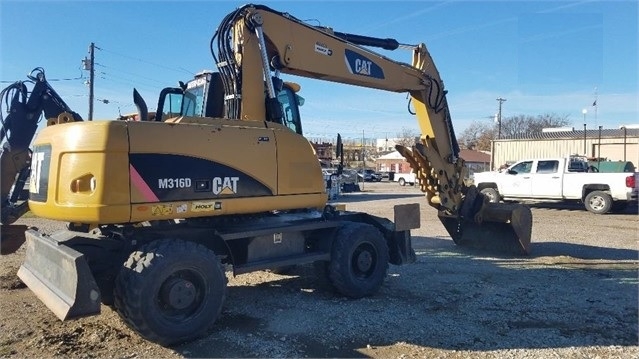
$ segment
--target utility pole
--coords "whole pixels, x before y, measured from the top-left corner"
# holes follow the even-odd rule
[[[496,99],[499,103],[498,118],[498,139],[502,138],[501,137],[501,133],[502,115],[502,103],[506,101],[506,99],[500,97]]]
[[[584,135],[584,155],[587,156],[587,144],[586,146],[587,140],[587,135],[586,130],[587,132],[587,126],[586,119],[587,109],[583,109],[582,111],[583,117]]]
[[[89,45],[89,59],[86,58],[82,61],[83,65],[83,69],[89,71],[89,83],[88,81],[89,89],[89,105],[88,120],[92,122],[93,116],[94,92],[94,61],[95,59],[94,54],[95,46],[93,42]]]

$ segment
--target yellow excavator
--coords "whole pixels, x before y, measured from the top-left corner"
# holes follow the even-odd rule
[[[409,231],[420,226],[419,204],[396,206],[394,221],[364,213],[341,210],[329,205],[320,165],[311,145],[303,136],[299,110],[301,99],[298,84],[282,81],[280,73],[395,92],[408,92],[421,132],[420,141],[410,148],[397,147],[410,163],[429,204],[438,210],[439,217],[456,244],[525,254],[529,251],[532,217],[529,209],[522,205],[489,203],[474,187],[464,185],[465,169],[455,137],[443,83],[424,44],[403,45],[394,40],[340,33],[328,28],[309,25],[288,14],[259,5],[243,5],[225,16],[211,41],[211,49],[218,71],[204,73],[189,83],[162,91],[155,116],[150,117],[144,100],[133,90],[140,121],[71,121],[46,127],[35,137],[31,159],[28,207],[36,216],[67,222],[69,228],[49,235],[35,229],[26,230],[27,254],[17,276],[62,320],[98,314],[102,303],[113,306],[128,325],[149,340],[168,346],[203,335],[220,313],[226,294],[225,264],[236,274],[313,262],[338,293],[354,298],[375,294],[383,282],[389,264],[400,265],[416,261]],[[371,46],[392,50],[401,47],[412,50],[412,64],[397,62],[372,51]],[[343,148],[338,136],[338,153]]]

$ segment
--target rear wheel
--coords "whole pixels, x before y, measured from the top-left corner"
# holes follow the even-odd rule
[[[591,212],[597,214],[604,214],[609,212],[612,207],[612,197],[608,193],[600,191],[592,191],[585,197],[584,204],[586,209]]]
[[[388,269],[389,255],[387,243],[379,230],[371,225],[359,223],[350,223],[339,229],[334,240],[330,261],[327,266],[329,279],[334,288],[340,293],[351,298],[359,298],[371,295],[377,292],[383,283]]]
[[[480,191],[480,192],[489,199],[489,202],[493,203],[497,203],[500,201],[500,197],[498,192],[496,189],[492,188],[485,188]]]
[[[164,345],[175,344],[197,338],[206,332],[220,314],[226,293],[226,277],[219,261],[213,252],[207,248],[192,242],[176,240],[160,240],[146,245],[139,250],[132,253],[116,279],[115,290],[115,307],[126,323],[146,339]]]

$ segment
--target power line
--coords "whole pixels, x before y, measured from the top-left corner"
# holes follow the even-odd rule
[[[164,85],[164,83],[156,79],[155,79],[137,74],[130,72],[114,68],[115,67],[108,66],[98,63],[94,65],[101,67],[114,71],[133,76],[141,78],[155,82],[161,85]],[[101,73],[105,74],[104,72]]]
[[[183,72],[195,77],[195,73],[192,72],[180,67],[181,68],[173,68],[163,65],[151,62],[147,60],[141,59],[128,55],[122,54],[109,50],[102,48],[98,48],[99,50],[119,56],[127,58],[141,62],[158,67],[168,70],[179,72]]]
[[[53,79],[47,78],[48,83],[49,82],[62,81],[72,81],[83,80],[85,79],[83,75],[79,76],[81,77],[69,78],[57,78]],[[7,80],[0,80],[0,83],[13,83],[17,81],[15,80],[11,81]]]

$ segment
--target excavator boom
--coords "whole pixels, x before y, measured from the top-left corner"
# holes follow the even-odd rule
[[[521,205],[490,204],[473,186],[465,186],[466,168],[459,154],[459,148],[454,131],[443,82],[431,56],[424,44],[404,45],[392,39],[383,39],[335,32],[328,28],[309,25],[286,13],[281,13],[261,5],[246,5],[225,17],[216,34],[218,55],[214,54],[225,84],[226,117],[244,120],[263,120],[266,112],[268,121],[278,122],[281,117],[277,107],[273,105],[276,82],[271,74],[275,72],[395,92],[409,93],[421,134],[420,141],[410,148],[397,145],[398,150],[410,164],[417,177],[420,188],[426,195],[429,205],[438,209],[440,219],[457,244],[499,250],[510,248],[509,252],[529,253],[532,216],[529,209]],[[379,47],[391,50],[401,48],[412,50],[412,64],[398,62],[374,52],[363,46]],[[266,102],[262,101],[264,92],[268,97]]]

